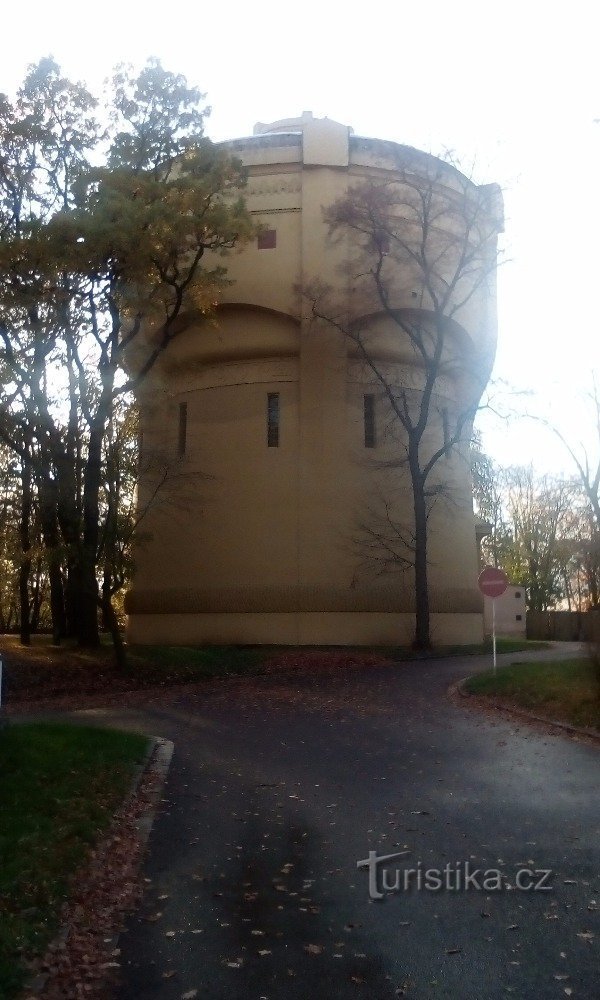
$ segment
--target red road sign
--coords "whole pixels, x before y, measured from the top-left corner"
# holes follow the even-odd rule
[[[503,570],[487,565],[478,577],[478,585],[480,590],[484,595],[492,598],[496,598],[502,595],[506,590],[508,586],[508,578],[506,574]]]

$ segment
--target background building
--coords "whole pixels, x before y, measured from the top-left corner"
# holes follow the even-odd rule
[[[352,245],[332,238],[323,211],[359,181],[397,179],[401,171],[425,177],[435,168],[436,183],[456,199],[484,192],[491,216],[498,211],[498,188],[476,188],[451,166],[406,146],[355,136],[347,126],[305,113],[301,118],[255,128],[255,135],[226,144],[249,168],[248,206],[264,229],[254,243],[228,260],[231,286],[213,324],[187,328],[160,359],[140,397],[143,439],[140,505],[149,505],[137,554],[134,585],[129,597],[129,639],[136,642],[225,643],[410,643],[414,626],[414,590],[411,572],[398,568],[382,576],[370,571],[364,556],[364,530],[389,504],[399,517],[410,513],[412,499],[406,476],[396,465],[386,405],[365,366],[335,329],[315,321],[303,292],[316,278],[332,287],[343,304],[353,299]],[[483,623],[468,455],[461,447],[440,463],[446,494],[431,510],[429,564],[433,642],[472,642],[482,639]],[[491,370],[496,340],[496,310],[493,278],[472,297],[453,324],[452,334],[465,363],[440,380],[429,432],[432,449],[445,439],[447,416],[477,401]],[[361,309],[377,357],[402,379],[412,379],[417,394],[420,376],[413,355],[371,303]],[[416,310],[424,297],[412,274],[400,275],[394,293],[399,307]]]
[[[525,638],[527,621],[526,600],[526,592],[524,587],[520,585],[509,584],[505,593],[495,600],[495,615],[496,635],[502,637]],[[486,636],[492,636],[492,609],[493,599],[484,596],[484,631]]]

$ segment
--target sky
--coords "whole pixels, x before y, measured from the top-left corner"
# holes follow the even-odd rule
[[[499,339],[494,379],[516,391],[493,389],[503,411],[518,414],[507,421],[485,413],[480,420],[486,450],[501,464],[534,464],[539,471],[560,475],[572,472],[568,457],[549,429],[523,412],[550,420],[571,440],[594,446],[591,412],[584,400],[595,369],[600,375],[599,311],[595,306],[600,270],[600,92],[597,69],[600,14],[590,2],[546,3],[429,0],[428,4],[387,0],[365,5],[307,0],[301,4],[239,0],[209,4],[181,0],[172,5],[106,0],[99,5],[82,4],[80,0],[31,0],[25,9],[13,4],[2,15],[5,42],[0,70],[0,91],[14,93],[29,64],[51,53],[68,76],[84,80],[96,93],[114,65],[125,61],[139,68],[149,56],[159,56],[165,68],[182,73],[205,93],[213,110],[206,131],[215,140],[251,134],[254,123],[298,116],[305,110],[351,125],[357,133],[396,141],[436,153],[450,150],[482,182],[498,182],[504,190],[506,222],[499,279]]]

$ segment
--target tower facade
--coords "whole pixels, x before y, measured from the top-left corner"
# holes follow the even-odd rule
[[[144,511],[133,586],[128,598],[129,641],[144,643],[410,644],[414,631],[415,597],[409,554],[383,566],[368,540],[381,516],[410,533],[412,501],[407,469],[398,459],[399,438],[380,388],[357,348],[333,323],[316,320],[310,288],[326,287],[338,310],[359,320],[374,356],[400,385],[410,383],[417,397],[421,390],[418,359],[375,300],[367,301],[358,292],[353,237],[332,233],[325,212],[357,184],[397,182],[400,177],[426,178],[453,200],[486,195],[490,218],[499,213],[497,188],[480,189],[435,158],[398,144],[354,136],[349,127],[305,113],[301,118],[255,127],[254,135],[226,144],[248,169],[247,206],[263,227],[257,239],[227,261],[230,285],[213,322],[184,330],[159,360],[139,396],[142,437],[140,508]],[[476,586],[478,568],[468,455],[460,445],[438,462],[439,495],[430,512],[428,561],[433,642],[480,642],[483,632],[482,601]],[[448,414],[470,413],[488,378],[497,339],[493,267],[485,279],[452,316],[450,337],[465,364],[449,364],[437,383],[426,436],[433,451],[448,432]],[[423,284],[409,268],[394,281],[394,308],[426,313]]]

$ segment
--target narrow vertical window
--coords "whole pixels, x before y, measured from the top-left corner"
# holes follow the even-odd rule
[[[179,457],[184,457],[186,450],[187,426],[187,403],[180,403],[179,406],[178,442],[178,453]]]
[[[267,447],[279,447],[279,434],[280,398],[279,393],[268,393],[267,398]]]
[[[390,239],[388,234],[384,229],[378,228],[374,230],[371,239],[372,249],[378,254],[382,256],[388,255],[390,252]]]
[[[366,394],[364,397],[364,445],[368,448],[374,448],[376,445],[375,407],[375,396],[372,394]]]

